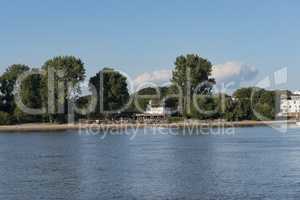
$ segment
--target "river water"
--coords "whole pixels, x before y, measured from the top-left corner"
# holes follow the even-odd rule
[[[133,138],[125,134],[108,135],[104,138],[102,133],[91,135],[85,135],[74,132],[42,133],[6,133],[0,134],[0,200],[23,200],[48,199],[77,200],[102,199],[107,200],[116,199],[239,199],[300,199],[300,129],[291,128],[285,134],[268,127],[259,127],[257,128],[236,128],[234,134],[226,135],[207,134],[199,135],[190,135],[182,134],[182,130],[174,130],[179,134],[144,134],[152,132],[151,128],[139,133]]]

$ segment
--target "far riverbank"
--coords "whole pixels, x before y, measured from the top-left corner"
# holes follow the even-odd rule
[[[165,123],[152,124],[138,123],[132,123],[110,124],[54,124],[44,123],[28,124],[12,125],[0,126],[0,132],[45,132],[62,131],[86,129],[93,128],[101,130],[115,129],[117,130],[121,129],[138,128],[194,128],[212,128],[225,127],[223,128],[230,127],[243,127],[262,126],[266,126],[287,124],[291,124],[295,123],[295,120],[290,120],[286,121],[250,121],[228,122],[217,121],[211,122],[187,122]]]

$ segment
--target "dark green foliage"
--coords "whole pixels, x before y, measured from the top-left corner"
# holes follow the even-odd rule
[[[15,93],[14,88],[17,80],[19,76],[26,72],[30,70],[29,66],[19,64],[15,65],[14,65],[10,66],[0,78],[1,87],[0,88],[1,93],[0,98],[1,98],[0,109],[3,112],[0,120],[8,124],[14,123],[23,122],[23,116],[26,116],[22,114],[22,120],[21,117],[21,113],[17,106],[16,107],[15,98]],[[30,93],[35,92],[29,88],[27,84],[26,86],[21,88],[21,93],[27,94]]]
[[[212,95],[211,93],[212,85],[216,82],[211,78],[212,65],[209,61],[193,54],[187,54],[189,55],[176,57],[175,68],[173,72],[172,83],[171,87],[160,87],[156,89],[150,87],[142,89],[131,95],[134,99],[128,108],[123,110],[124,106],[128,103],[130,97],[127,85],[127,79],[120,73],[112,69],[105,68],[89,79],[90,84],[94,85],[99,96],[95,113],[86,116],[76,115],[77,119],[85,117],[111,117],[115,115],[104,111],[110,111],[117,112],[120,108],[122,112],[129,113],[141,112],[145,111],[150,99],[154,103],[160,104],[165,103],[165,106],[170,107],[174,110],[180,108],[184,117],[206,120],[219,119],[225,119],[229,121],[246,120],[271,120],[275,118],[276,113],[276,109],[280,94],[286,94],[288,99],[291,91],[268,91],[263,89],[252,87],[239,89],[233,94],[233,98],[224,94]],[[0,125],[21,123],[28,122],[39,122],[43,121],[58,122],[66,122],[68,111],[68,103],[75,102],[78,108],[86,108],[92,100],[91,95],[80,97],[81,93],[79,83],[85,79],[85,71],[83,62],[79,59],[72,56],[59,56],[45,62],[41,69],[46,71],[45,76],[39,74],[31,75],[21,82],[20,93],[22,101],[28,108],[39,109],[43,107],[47,108],[54,105],[54,113],[48,113],[44,115],[30,115],[21,111],[16,105],[14,88],[17,78],[24,72],[30,71],[29,67],[25,65],[11,65],[0,77]],[[48,73],[50,69],[64,73],[61,77],[55,76],[53,85],[55,90],[50,90],[48,86]],[[48,105],[48,93],[49,91],[54,93],[54,101],[53,105]],[[63,85],[64,97],[58,95],[58,84]],[[169,122],[180,120],[182,116],[178,113],[177,117],[170,118]],[[64,108],[64,112],[57,114],[59,106]],[[183,91],[183,96],[178,97],[179,89]],[[103,110],[101,110],[100,101],[103,98]],[[116,115],[122,115],[119,111]],[[186,83],[190,80],[190,85]],[[191,108],[189,113],[187,108]],[[67,91],[71,88],[71,92]],[[195,95],[195,99],[191,98]],[[34,71],[38,69],[31,69]]]
[[[143,112],[145,111],[150,100],[160,103],[164,100],[163,99],[167,94],[167,90],[169,89],[165,87],[163,88],[158,88],[146,87],[148,88],[144,88],[138,91],[134,94],[133,93],[134,100],[132,103],[132,109],[136,112]]]
[[[34,74],[29,76],[21,83],[21,88],[20,95],[22,99],[22,101],[28,108],[35,109],[41,109],[44,105],[45,107],[45,103],[43,100],[42,94],[43,86],[43,79],[42,75],[38,74]],[[15,109],[14,114],[16,116],[17,122],[39,122],[43,121],[43,116],[41,115],[31,115],[23,113],[20,109]],[[39,70],[37,69],[32,69],[33,72]]]
[[[192,93],[201,93],[208,89],[207,87],[201,87],[196,91],[197,87],[200,83],[204,83],[205,81],[209,81],[213,83],[214,83],[214,79],[210,79],[211,74],[212,70],[212,64],[207,60],[197,55],[193,54],[188,54],[185,56],[180,56],[176,58],[175,64],[175,68],[173,72],[172,82],[179,85],[183,89],[188,89],[186,83],[189,78],[191,82],[191,89]]]
[[[78,108],[86,108],[90,102],[91,100],[91,96],[89,95],[80,97],[76,100],[76,104]]]
[[[140,95],[160,95],[161,98],[162,96],[162,98],[168,95],[169,93],[169,87],[158,87],[157,89],[150,87],[146,87],[148,88],[144,88],[138,91],[137,94]]]
[[[8,68],[6,70],[2,76],[0,78],[0,101],[1,99],[0,106],[0,110],[4,112],[10,113],[14,112],[14,111],[16,107],[14,99],[14,87],[18,76],[25,72],[29,70],[29,66],[18,64],[14,64],[16,65],[12,65]]]
[[[177,109],[178,105],[178,101],[179,100],[174,97],[173,98],[168,95],[172,94],[170,87],[160,87],[156,88],[149,87],[145,88],[144,88],[133,94],[134,101],[132,103],[130,109],[133,111],[137,112],[141,112],[145,111],[150,100],[152,100],[152,103],[161,104],[165,103],[165,106],[174,109],[172,110]]]
[[[221,98],[218,96],[204,96],[198,95],[195,102],[191,105],[192,109],[190,116],[189,114],[189,117],[203,120],[210,119],[216,119],[221,117],[222,115],[222,109]]]
[[[99,96],[97,105],[96,114],[102,114],[108,111],[115,111],[124,108],[124,107],[128,102],[129,98],[129,94],[127,86],[127,80],[125,76],[114,70],[109,68],[105,68],[95,75],[96,76],[91,77],[89,83],[93,85],[96,89]],[[101,108],[100,102],[101,103],[100,99],[103,99],[103,110],[99,109]]]
[[[171,117],[169,117],[168,120],[169,123],[175,123],[183,121],[185,119],[183,117],[173,116]]]
[[[233,121],[237,120],[237,115],[236,110],[237,112],[236,106],[237,108],[237,102],[234,101],[230,98],[226,98],[225,103],[225,110],[223,114],[224,119],[226,119],[228,121]]]
[[[212,70],[212,64],[207,60],[197,55],[193,54],[189,54],[185,56],[182,55],[176,58],[175,65],[175,69],[173,70],[172,83],[181,89],[183,93],[182,101],[183,105],[181,105],[183,114],[185,115],[189,114],[187,108],[187,104],[189,100],[189,94],[208,94],[211,92],[212,86],[215,82],[215,80],[210,78]]]
[[[60,81],[64,81],[65,83],[70,82],[75,86],[78,82],[83,81],[85,77],[85,71],[84,64],[80,59],[73,56],[59,56],[51,59],[45,62],[45,63],[42,67],[42,69],[47,70],[51,69],[56,70],[61,70],[65,76],[58,78]]]
[[[253,120],[271,120],[275,119],[276,111],[276,97],[278,96],[275,91],[268,91],[263,89],[255,88],[240,88],[233,94],[234,98],[225,95],[211,96],[197,96],[197,104],[199,108],[197,109],[195,105],[192,106],[192,113],[188,116],[192,118],[203,119],[218,119],[222,118],[228,121]]]
[[[254,88],[248,87],[250,88],[242,88],[236,91],[233,95],[235,99],[235,108],[233,111],[234,117],[232,117],[236,120],[271,120],[275,118],[276,112],[276,98],[277,96],[275,91],[269,91],[259,88]]]
[[[50,121],[62,122],[66,122],[67,118],[68,108],[68,104],[71,99],[74,103],[80,94],[80,88],[78,84],[84,80],[85,76],[85,72],[84,63],[80,59],[73,56],[59,56],[51,59],[45,62],[45,63],[41,68],[46,71],[46,76],[44,77],[45,87],[43,90],[43,99],[47,101],[48,97],[48,93],[51,91],[53,94],[55,101],[59,104],[52,105],[55,113],[59,114],[53,114],[52,111],[48,110],[49,115],[48,116]],[[55,71],[55,78],[53,84],[55,90],[49,90],[48,83],[49,72],[52,70]],[[59,96],[58,91],[58,86],[59,82],[63,84],[64,95],[63,97]],[[63,112],[59,111],[58,107],[64,107]],[[60,72],[63,76],[57,76]],[[72,90],[70,93],[68,89]]]
[[[11,117],[9,113],[4,112],[0,111],[0,125],[6,125],[11,124]]]

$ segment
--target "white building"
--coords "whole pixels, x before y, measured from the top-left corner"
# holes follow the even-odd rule
[[[281,95],[280,110],[280,114],[278,115],[285,116],[298,116],[296,115],[300,114],[300,92],[298,91],[296,92],[295,92],[291,95],[289,97],[286,95]]]
[[[163,105],[158,104],[158,105],[153,104],[152,100],[150,100],[145,112],[146,114],[157,115],[171,115],[171,109],[166,107],[165,107],[164,103]]]
[[[292,94],[296,95],[300,95],[300,91],[296,91]]]

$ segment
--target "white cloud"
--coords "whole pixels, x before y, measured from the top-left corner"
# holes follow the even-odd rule
[[[247,65],[237,62],[227,62],[223,64],[218,64],[213,66],[212,77],[215,78],[217,83],[231,82],[235,82],[237,84],[244,81],[250,81],[257,77],[258,71],[255,67]]]
[[[237,62],[227,62],[223,64],[218,64],[213,66],[212,77],[215,78],[216,82],[219,83],[223,83],[232,82],[236,84],[240,84],[241,82],[250,81],[257,77],[258,71],[255,67],[247,65]],[[172,76],[172,70],[170,69],[164,69],[155,71],[151,72],[147,72],[139,75],[134,79],[134,85],[138,86],[147,82],[149,82],[157,84],[165,83],[169,82]]]
[[[169,82],[171,78],[172,74],[172,70],[167,69],[164,69],[155,71],[151,72],[147,72],[139,75],[133,80],[134,84],[138,86],[147,82],[149,82],[159,84]]]

